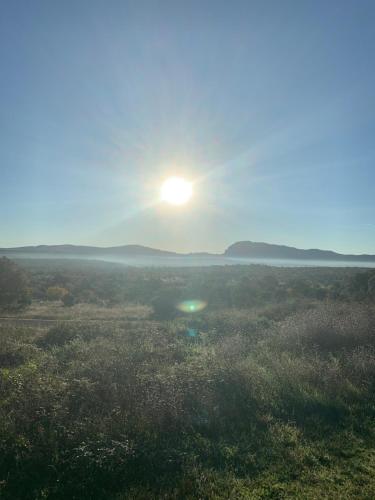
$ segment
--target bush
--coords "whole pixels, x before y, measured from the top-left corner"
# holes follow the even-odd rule
[[[167,289],[158,293],[151,301],[151,305],[154,311],[154,318],[160,320],[166,320],[175,318],[178,314],[177,306],[180,300],[181,296],[181,289]]]
[[[26,274],[16,263],[5,257],[1,257],[0,260],[0,307],[23,307],[29,304],[31,299],[31,293],[28,287],[28,278]]]
[[[76,299],[74,295],[70,293],[66,293],[68,294],[63,295],[61,299],[65,307],[69,307],[73,306],[76,302]]]
[[[374,328],[375,322],[375,313],[372,308],[360,305],[346,305],[328,304],[289,316],[285,321],[276,326],[275,335],[275,344],[278,348],[301,352],[305,349],[311,350],[316,349],[327,353],[356,348],[360,346],[375,346],[375,340]]]

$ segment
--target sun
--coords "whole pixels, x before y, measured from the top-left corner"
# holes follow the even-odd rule
[[[182,205],[188,202],[191,197],[192,197],[193,191],[192,183],[181,177],[174,176],[168,178],[162,183],[160,191],[160,197],[161,201],[168,203],[172,205]]]

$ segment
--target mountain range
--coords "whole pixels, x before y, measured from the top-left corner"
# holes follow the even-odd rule
[[[212,254],[204,252],[180,253],[156,249],[140,245],[128,245],[108,247],[85,246],[64,244],[65,245],[44,245],[7,248],[0,248],[0,255],[11,256],[28,255],[26,256],[71,257],[93,258],[116,257],[128,258],[149,257],[218,257],[249,259],[280,259],[303,260],[344,261],[369,262],[375,262],[375,255],[363,254],[358,255],[348,254],[341,254],[330,250],[310,249],[300,249],[288,246],[260,242],[242,241],[231,245],[221,254]]]

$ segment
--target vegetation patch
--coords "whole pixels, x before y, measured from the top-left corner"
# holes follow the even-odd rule
[[[321,299],[301,292],[275,293],[271,289],[290,289],[297,270],[273,270],[254,267],[208,270],[204,280],[197,270],[126,270],[123,284],[109,272],[102,281],[124,291],[131,301],[98,303],[78,301],[71,309],[55,299],[36,297],[43,289],[51,296],[51,286],[64,287],[78,297],[83,286],[99,291],[96,274],[64,272],[64,283],[58,271],[29,268],[26,273],[34,302],[0,324],[0,497],[6,499],[98,499],[201,498],[234,499],[299,498],[373,498],[375,493],[374,471],[375,363],[375,310],[371,297],[346,296],[349,284],[358,279],[341,270],[314,275],[307,269],[305,279],[337,294]],[[174,300],[203,297],[208,307],[192,312],[175,308]],[[40,310],[53,323],[23,323],[24,319]],[[179,288],[179,295],[166,293],[160,303],[153,299],[173,283]],[[255,296],[238,299],[237,291],[249,286]],[[141,281],[147,278],[152,284],[153,292]]]

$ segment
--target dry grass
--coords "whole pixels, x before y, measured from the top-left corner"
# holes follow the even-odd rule
[[[9,318],[26,319],[38,319],[75,320],[79,321],[90,320],[139,320],[146,319],[151,313],[151,308],[147,306],[135,304],[127,304],[111,307],[106,307],[93,304],[77,304],[70,307],[64,307],[60,301],[54,302],[34,302],[26,309],[21,312],[4,313],[3,317]]]

